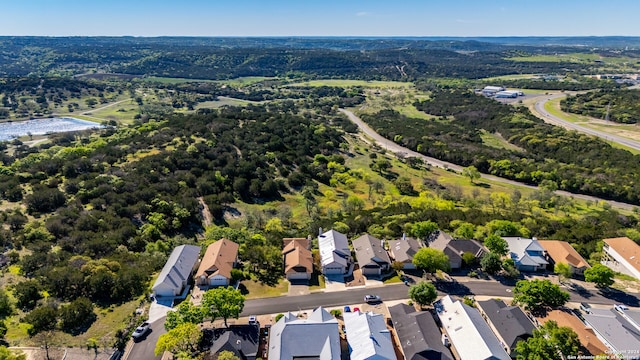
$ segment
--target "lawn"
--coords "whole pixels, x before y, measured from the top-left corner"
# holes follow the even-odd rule
[[[284,279],[280,279],[279,283],[275,286],[269,286],[254,280],[245,280],[241,282],[240,289],[247,299],[252,299],[261,298],[282,296],[287,294],[288,290],[289,283]]]
[[[490,133],[483,129],[481,135],[480,135],[484,145],[500,149],[504,149],[509,150],[520,152],[524,152],[524,150],[510,143],[499,134],[497,133]]]
[[[393,88],[409,88],[414,86],[412,82],[384,81],[376,81],[354,80],[328,79],[326,80],[314,80],[303,82],[290,84],[289,86],[305,86],[316,87],[325,86],[346,87],[350,87],[359,86],[369,88],[380,88],[384,89]]]

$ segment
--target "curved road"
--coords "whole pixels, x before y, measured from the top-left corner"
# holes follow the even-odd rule
[[[359,129],[381,147],[389,151],[396,153],[402,153],[419,158],[429,165],[446,169],[451,169],[459,173],[463,171],[463,167],[458,165],[427,156],[401,146],[394,142],[381,136],[370,127],[352,112],[345,109],[338,109],[343,113],[355,124],[359,127]],[[558,190],[554,194],[571,197],[594,202],[604,201],[608,202],[611,206],[628,210],[632,210],[637,206],[630,204],[611,200],[607,200],[588,195],[571,193],[566,191]],[[519,182],[487,174],[481,174],[482,178],[488,180],[534,189],[538,187]]]
[[[550,100],[565,96],[565,94],[554,94],[556,95],[545,96],[544,99],[536,102],[534,107],[540,118],[550,124],[563,127],[566,129],[573,130],[601,138],[607,141],[611,141],[640,151],[640,142],[604,132],[585,127],[565,120],[551,114],[545,108],[545,104]]]

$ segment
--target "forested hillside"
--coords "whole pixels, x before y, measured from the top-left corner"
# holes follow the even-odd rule
[[[614,91],[608,91],[603,90],[599,91],[591,92],[569,96],[560,102],[563,111],[594,117],[600,119],[605,119],[616,122],[630,124],[635,124],[640,122],[640,90]]]
[[[429,114],[439,116],[439,120],[428,121],[405,117],[396,112],[387,110],[374,115],[362,115],[364,120],[386,137],[424,154],[465,166],[473,165],[483,172],[533,184],[539,184],[560,189],[639,204],[638,189],[640,169],[638,156],[612,147],[601,140],[547,124],[530,114],[526,108],[509,106],[470,92],[458,91],[443,91],[435,93],[429,100],[416,103],[416,108]],[[480,129],[493,133],[499,133],[511,143],[525,151],[516,152],[483,145],[480,135]]]

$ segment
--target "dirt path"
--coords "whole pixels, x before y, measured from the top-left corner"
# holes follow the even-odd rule
[[[200,204],[202,209],[201,212],[203,219],[203,225],[205,228],[213,224],[213,218],[208,206],[204,200],[203,197],[198,197],[198,200]]]
[[[461,173],[463,169],[461,166],[424,155],[409,149],[401,146],[394,142],[383,137],[376,132],[352,112],[345,109],[338,109],[343,113],[354,123],[359,127],[360,131],[365,134],[381,147],[394,153],[400,153],[422,159],[426,163],[432,166],[453,170],[456,172]],[[566,191],[559,190],[554,193],[561,195],[593,202],[605,201],[614,207],[628,210],[632,210],[637,207],[634,205],[610,200],[606,200],[588,195],[571,193]],[[537,189],[537,187],[487,174],[481,174],[482,178],[489,180],[533,189]]]

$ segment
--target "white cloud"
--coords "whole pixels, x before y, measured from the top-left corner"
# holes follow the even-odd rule
[[[355,14],[357,15],[355,16],[362,17],[363,17],[371,15],[371,13],[367,12],[359,12]]]

